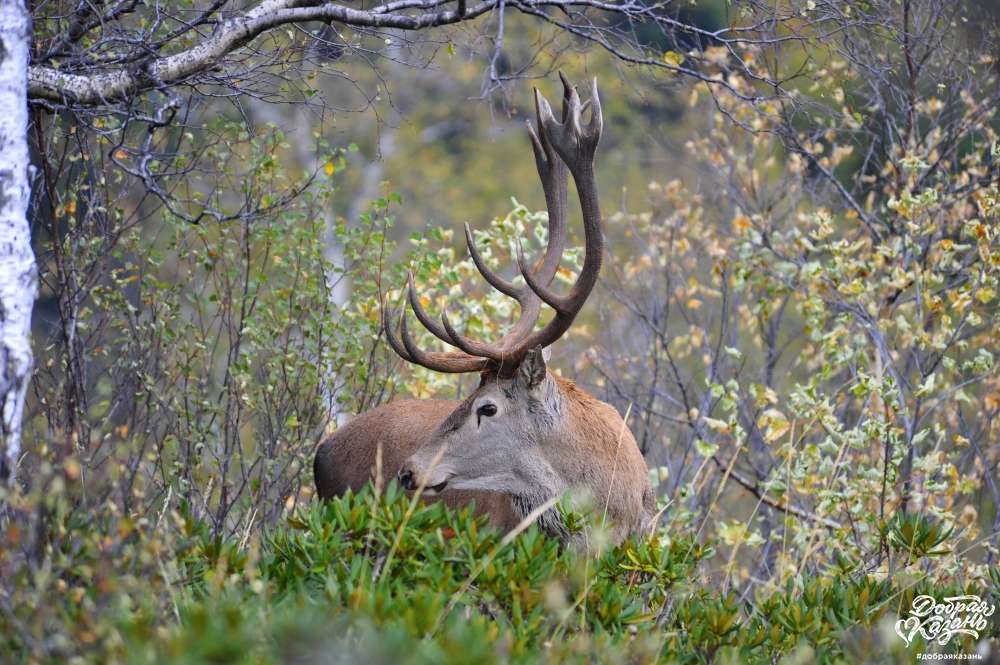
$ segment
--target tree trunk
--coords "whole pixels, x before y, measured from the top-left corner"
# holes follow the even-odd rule
[[[27,140],[28,117],[27,100],[28,55],[31,32],[29,16],[22,0],[1,0],[0,5],[0,406],[2,410],[0,421],[0,476],[12,479],[21,451],[21,433],[23,412],[32,366],[31,337],[31,314],[37,291],[37,271],[31,244],[27,213],[30,191],[30,167]]]

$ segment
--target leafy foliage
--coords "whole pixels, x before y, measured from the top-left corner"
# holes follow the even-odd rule
[[[842,558],[890,576],[902,571],[943,584],[986,583],[1000,553],[996,446],[1000,400],[995,341],[1000,335],[997,301],[1000,259],[996,182],[997,106],[987,100],[997,80],[994,56],[976,52],[977,44],[943,38],[938,49],[929,49],[900,108],[880,101],[904,83],[891,77],[879,88],[865,62],[905,62],[908,47],[892,32],[873,32],[865,49],[816,49],[801,66],[814,74],[800,92],[807,101],[793,116],[781,102],[750,106],[734,94],[693,92],[688,102],[707,125],[684,145],[695,175],[668,179],[651,178],[646,192],[650,206],[610,218],[625,237],[602,311],[606,324],[590,349],[599,367],[592,381],[621,406],[633,405],[637,438],[671,482],[666,492],[676,503],[668,518],[683,523],[707,507],[726,516],[705,526],[729,547],[722,564],[730,583],[738,586],[762,579],[775,588],[807,571],[818,573]],[[868,3],[861,11],[893,22],[902,19],[880,3]],[[771,66],[750,49],[740,55],[764,76]],[[946,24],[928,18],[923,35],[949,34]],[[903,133],[875,131],[903,117],[912,120]],[[717,71],[723,75],[734,54],[718,48]],[[959,68],[963,78],[955,89],[937,84]],[[850,112],[867,104],[862,124]],[[754,85],[739,83],[738,89],[750,94]]]
[[[904,663],[909,654],[887,630],[897,613],[926,587],[859,574],[802,578],[798,583],[748,596],[719,592],[701,582],[702,569],[714,550],[697,542],[692,531],[657,534],[601,551],[564,548],[532,527],[509,543],[466,510],[456,513],[439,504],[415,504],[393,484],[381,498],[368,492],[302,508],[260,542],[254,537],[248,547],[212,535],[209,525],[175,513],[171,525],[146,525],[124,538],[154,556],[143,560],[149,576],[122,577],[82,589],[83,580],[69,581],[70,592],[48,594],[45,602],[56,605],[73,631],[45,636],[80,648],[74,653],[86,662],[213,663],[383,662],[457,664],[479,662],[727,662],[770,663],[787,656],[822,663],[866,662],[875,643],[883,654],[896,653]],[[177,620],[162,624],[149,589],[161,589]],[[127,551],[104,546],[87,555],[100,568]],[[79,545],[96,542],[91,523],[67,524]],[[0,619],[0,627],[25,619],[25,607]],[[7,642],[6,653],[23,654],[25,645]],[[971,650],[975,644],[967,640],[950,645],[955,650]],[[110,621],[95,621],[94,612],[105,613]],[[934,587],[935,594],[962,590]],[[174,549],[163,549],[166,537]]]
[[[53,116],[37,127],[45,188],[35,207],[42,288],[22,487],[2,491],[9,518],[0,537],[0,660],[18,662],[514,662],[910,662],[924,642],[904,646],[891,629],[916,596],[973,593],[1000,605],[998,297],[1000,256],[996,58],[987,25],[963,20],[966,3],[914,2],[790,2],[779,53],[755,39],[730,43],[656,42],[665,66],[695,68],[718,85],[688,90],[681,79],[634,68],[618,78],[600,54],[567,61],[558,43],[532,64],[600,76],[608,126],[599,164],[609,249],[598,293],[555,351],[552,365],[620,409],[646,453],[663,509],[658,533],[611,549],[565,550],[532,529],[509,542],[465,513],[410,503],[394,489],[314,504],[308,468],[315,445],[339,419],[405,393],[419,397],[461,395],[464,381],[402,366],[381,342],[380,308],[401,303],[407,268],[432,314],[447,305],[473,337],[495,338],[513,314],[511,300],[483,291],[451,221],[469,218],[484,257],[509,276],[515,240],[536,251],[546,243],[537,182],[522,132],[504,131],[531,111],[520,92],[492,109],[456,104],[481,86],[475,47],[448,42],[437,70],[356,71],[325,54],[322,69],[347,72],[324,93],[347,100],[384,83],[395,92],[364,100],[392,117],[378,132],[367,114],[306,122],[296,108],[297,135],[267,125],[250,132],[243,110],[203,103],[189,123],[136,122],[113,114]],[[769,23],[774,3],[698,3],[718,21]],[[546,35],[510,28],[504,49],[536,53]],[[392,195],[359,161],[384,150],[384,172],[407,199]],[[526,201],[490,223],[479,222],[515,192]],[[580,254],[567,254],[558,278],[571,281]],[[784,97],[758,96],[768,80],[781,82]],[[569,512],[566,524],[588,529],[588,514]],[[970,652],[977,645],[955,639],[948,650]],[[333,128],[361,144],[330,142]],[[156,114],[149,101],[136,100],[136,112]]]

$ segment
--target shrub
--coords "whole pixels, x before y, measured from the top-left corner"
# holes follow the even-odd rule
[[[970,589],[883,579],[862,572],[806,577],[773,590],[740,596],[705,584],[713,547],[696,543],[694,529],[659,533],[600,551],[562,547],[533,528],[508,541],[467,510],[456,513],[439,504],[415,504],[393,485],[379,498],[368,491],[302,507],[283,525],[245,545],[213,535],[211,525],[175,513],[170,528],[151,524],[128,535],[143,562],[118,561],[144,574],[112,577],[106,566],[124,551],[98,543],[88,556],[94,567],[76,572],[96,576],[97,583],[46,594],[47,617],[60,617],[74,632],[37,634],[38,639],[61,639],[66,653],[86,662],[171,663],[434,663],[440,665],[489,662],[672,663],[873,662],[894,655],[901,663],[930,646],[918,641],[907,648],[890,630],[898,612],[921,593],[957,594]],[[10,607],[0,616],[7,652],[19,660],[31,651],[23,633],[26,607]],[[72,523],[73,543],[94,542],[94,524]],[[954,638],[947,650],[973,652],[975,640]],[[994,574],[991,602],[1000,601],[1000,574]],[[568,519],[586,523],[583,515],[568,514]],[[995,616],[989,635],[999,634]],[[161,547],[168,536],[173,549]]]

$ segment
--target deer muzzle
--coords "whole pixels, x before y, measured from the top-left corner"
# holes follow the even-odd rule
[[[416,491],[420,484],[418,475],[408,466],[404,466],[398,473],[398,479],[403,488],[408,491]],[[445,490],[449,479],[445,478],[434,484],[427,482],[424,487],[424,494],[431,495],[437,494]]]

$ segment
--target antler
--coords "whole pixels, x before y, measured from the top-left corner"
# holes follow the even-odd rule
[[[471,229],[465,224],[467,246],[476,267],[490,285],[519,303],[521,315],[510,331],[494,344],[479,342],[461,335],[451,324],[445,309],[439,323],[429,316],[422,306],[415,290],[412,274],[408,275],[408,300],[419,321],[436,337],[457,348],[462,352],[422,352],[407,331],[405,312],[401,312],[399,326],[400,339],[393,334],[388,307],[383,307],[383,324],[390,346],[405,360],[441,372],[464,372],[481,371],[491,367],[504,374],[511,374],[531,348],[550,345],[566,332],[596,283],[603,255],[603,241],[593,162],[602,129],[602,117],[595,79],[590,100],[582,105],[574,88],[560,72],[564,90],[561,120],[556,120],[546,99],[535,90],[537,132],[527,123],[537,168],[543,186],[549,217],[549,236],[546,251],[534,270],[528,268],[520,242],[517,249],[517,263],[525,282],[521,287],[492,272],[476,249]],[[585,235],[585,260],[577,281],[564,297],[548,289],[558,268],[566,240],[567,166],[574,179],[582,207]],[[542,330],[533,331],[541,312],[542,301],[554,308],[557,314]],[[582,114],[589,105],[592,117],[586,127],[581,124]]]

